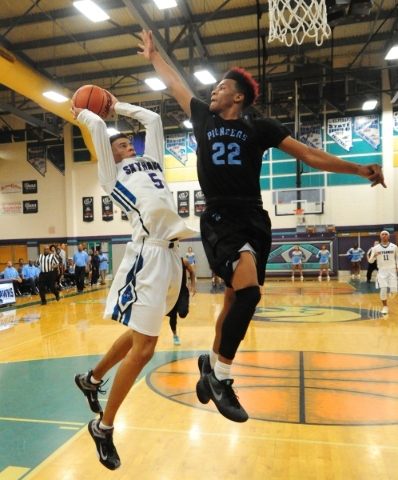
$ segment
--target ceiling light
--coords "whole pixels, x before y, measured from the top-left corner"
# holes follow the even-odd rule
[[[177,6],[177,4],[175,0],[154,0],[154,1],[158,8],[162,10],[162,9],[171,8]]]
[[[106,20],[110,18],[103,10],[90,0],[82,0],[73,2],[73,5],[80,11],[89,19],[94,22],[98,22]]]
[[[398,45],[394,45],[389,51],[386,56],[385,59],[386,60],[393,60],[398,59]]]
[[[193,126],[191,122],[188,119],[184,121],[183,124],[186,128],[191,129]]]
[[[46,91],[48,92],[44,92],[43,95],[44,96],[56,102],[61,103],[69,100],[68,98],[54,91]]]
[[[155,91],[162,90],[166,89],[166,85],[160,80],[157,78],[147,78],[149,79],[145,79],[145,83],[149,86]]]
[[[206,70],[202,70],[202,71],[195,72],[194,76],[195,75],[198,78],[200,82],[206,85],[207,84],[211,84],[216,83],[216,80],[210,72]]]
[[[376,100],[368,100],[363,103],[362,110],[373,110],[377,105],[378,101]]]
[[[107,128],[107,132],[109,136],[112,136],[120,133],[119,131],[112,127],[108,127],[110,128]]]

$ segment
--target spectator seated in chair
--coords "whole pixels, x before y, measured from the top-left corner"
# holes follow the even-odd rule
[[[21,296],[22,294],[20,289],[22,281],[22,280],[19,276],[17,271],[13,266],[12,262],[11,260],[7,262],[7,265],[4,271],[3,270],[4,279],[7,279],[12,280],[14,288],[15,296]]]

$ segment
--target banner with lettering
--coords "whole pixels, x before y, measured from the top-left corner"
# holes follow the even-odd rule
[[[380,124],[379,115],[375,114],[374,115],[370,115],[355,117],[355,133],[359,136],[376,150],[377,150],[380,144]]]
[[[94,220],[93,197],[83,197],[82,199],[83,213],[83,222],[91,222]]]
[[[63,175],[65,175],[65,163],[64,148],[64,144],[61,144],[57,145],[48,145],[46,155],[47,153],[47,160],[51,162],[58,171]]]
[[[180,191],[178,192],[177,193],[177,207],[179,216],[184,218],[189,216],[189,191]]]
[[[15,298],[15,294],[12,281],[8,281],[10,282],[4,282],[0,283],[0,305],[3,306],[15,303],[16,299]]]
[[[328,136],[332,138],[337,144],[347,151],[351,149],[353,144],[352,141],[352,117],[345,117],[343,118],[329,119],[327,123],[327,132]]]
[[[170,154],[185,166],[188,159],[186,144],[186,133],[179,133],[177,134],[172,134],[166,135],[166,154]]]
[[[27,145],[27,161],[44,177],[47,169],[46,160],[46,148],[44,145],[40,146],[30,146],[29,142]]]
[[[36,194],[38,193],[38,189],[37,180],[30,180],[28,181],[23,181],[22,186],[22,193],[25,194]]]
[[[206,207],[206,200],[202,190],[195,190],[194,193],[194,215],[200,217],[201,215],[204,211]]]
[[[188,135],[188,152],[192,153],[196,153],[197,147],[197,143],[195,135],[194,136],[193,132],[189,132]]]
[[[22,214],[22,202],[20,201],[16,201],[12,202],[0,202],[0,214],[3,215],[9,215]]]
[[[317,149],[323,149],[322,135],[321,130],[321,122],[313,122],[307,121],[309,122],[302,122],[300,126],[299,136],[301,142],[307,145]]]
[[[102,220],[105,221],[112,221],[114,217],[113,212],[113,202],[109,196],[103,196],[101,197],[102,211]]]
[[[33,214],[38,213],[38,200],[26,200],[28,201],[23,201],[23,214]]]
[[[22,182],[17,182],[11,181],[9,182],[4,182],[0,183],[0,194],[19,193],[21,193],[22,189]]]
[[[398,132],[398,112],[394,112],[393,115],[393,130],[397,132]]]

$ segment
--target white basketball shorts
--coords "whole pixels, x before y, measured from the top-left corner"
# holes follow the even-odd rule
[[[104,318],[111,318],[142,334],[150,336],[159,336],[164,316],[173,308],[178,298],[182,276],[182,264],[178,241],[173,244],[167,241],[150,239],[143,244],[138,244],[131,242],[127,244],[125,254],[111,287],[107,300]]]

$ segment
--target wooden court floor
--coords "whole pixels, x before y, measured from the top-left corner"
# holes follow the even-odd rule
[[[98,462],[86,425],[92,416],[83,396],[74,384],[73,375],[94,366],[125,327],[102,318],[108,287],[87,288],[81,296],[71,290],[63,292],[63,300],[41,307],[36,296],[23,298],[12,308],[0,310],[0,480],[95,480],[101,479],[179,480],[226,479],[315,480],[398,480],[398,297],[389,300],[389,316],[381,317],[381,300],[373,284],[347,278],[327,282],[268,279],[264,285],[262,298],[234,363],[233,372],[237,394],[251,417],[245,424],[236,424],[222,417],[211,404],[201,405],[196,398],[195,387],[198,378],[197,357],[211,347],[215,320],[222,306],[223,292],[212,290],[209,280],[198,280],[197,295],[192,298],[188,317],[177,322],[182,345],[174,347],[167,317],[164,322],[156,353],[130,392],[117,417],[114,438],[122,463],[121,468],[112,473]],[[100,399],[105,406],[107,395]]]

